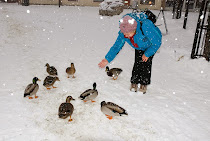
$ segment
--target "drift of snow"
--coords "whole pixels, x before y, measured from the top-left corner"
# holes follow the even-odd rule
[[[169,34],[165,35],[164,21],[159,17],[157,24],[163,33],[162,46],[156,54],[153,60],[152,77],[151,85],[148,88],[147,94],[129,92],[130,80],[134,59],[134,50],[126,43],[123,48],[115,59],[109,66],[111,68],[115,67],[122,68],[123,71],[116,81],[107,76],[104,69],[99,69],[98,64],[104,57],[117,38],[119,27],[119,21],[123,15],[132,11],[127,9],[117,16],[101,18],[96,7],[50,6],[37,5],[23,6],[15,4],[0,3],[0,34],[0,62],[1,66],[0,73],[0,105],[1,109],[0,128],[0,140],[10,141],[12,140],[19,141],[26,140],[35,141],[52,140],[105,141],[111,140],[120,141],[134,140],[139,141],[206,141],[210,139],[210,111],[209,113],[210,105],[210,64],[203,58],[191,60],[190,57],[198,15],[198,13],[189,12],[188,22],[186,30],[182,28],[184,19],[183,15],[181,19],[172,19],[171,15],[171,11],[164,11]],[[107,119],[105,115],[100,111],[100,101],[112,102],[126,109],[128,116],[115,117],[111,120]],[[71,102],[74,106],[75,110],[72,116],[73,121],[68,123],[68,119],[58,119],[58,109],[61,103],[65,102],[67,95],[70,95],[77,100]],[[58,75],[60,80],[55,83],[56,89],[47,90],[43,85],[44,80],[47,75],[45,63],[55,66],[58,71]],[[22,97],[26,87],[32,80],[35,76],[42,80],[38,83],[40,87],[37,94],[39,98],[30,100]],[[86,103],[78,99],[79,95],[87,89],[92,88],[93,81],[97,83],[97,89],[99,93],[95,103],[88,102]],[[76,69],[75,79],[67,78],[65,70],[73,62]],[[152,11],[157,15],[159,11]],[[25,11],[34,11],[29,14]]]
[[[113,10],[112,7],[123,6],[124,5],[122,0],[104,0],[104,1],[100,3],[100,5],[99,9],[104,10],[108,10],[112,11]]]

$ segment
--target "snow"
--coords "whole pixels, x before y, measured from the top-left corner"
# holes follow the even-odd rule
[[[190,56],[198,17],[198,13],[189,13],[187,25],[187,29],[183,29],[184,12],[181,19],[172,19],[171,11],[165,11],[166,20],[169,33],[165,34],[164,22],[161,13],[157,22],[163,34],[162,46],[153,59],[152,82],[148,89],[147,94],[129,92],[130,80],[134,59],[134,50],[127,43],[123,48],[116,58],[109,66],[122,68],[123,70],[116,82],[107,76],[104,69],[100,69],[97,65],[104,57],[116,39],[119,28],[119,21],[123,15],[132,11],[128,9],[119,15],[111,17],[103,17],[98,14],[98,8],[96,7],[48,6],[37,5],[23,6],[15,4],[0,3],[0,40],[0,62],[1,66],[0,73],[0,105],[1,109],[0,124],[0,140],[11,141],[13,140],[18,141],[26,140],[35,141],[53,140],[108,141],[108,140],[125,141],[129,140],[136,141],[207,141],[210,137],[210,92],[210,79],[209,62],[202,58],[191,60]],[[128,116],[116,117],[112,120],[107,119],[105,115],[100,111],[100,101],[113,102],[126,109]],[[71,102],[74,106],[75,110],[72,116],[73,121],[68,123],[68,119],[59,119],[57,114],[59,106],[64,101],[69,94],[77,100]],[[58,69],[58,75],[61,81],[55,82],[56,89],[47,90],[43,85],[43,81],[47,75],[45,64],[47,63],[54,66]],[[39,98],[31,100],[22,97],[26,87],[36,75],[42,81],[38,83],[40,87],[37,94]],[[94,103],[89,102],[85,103],[78,99],[79,95],[87,89],[92,88],[93,82],[96,82],[99,95]],[[68,78],[64,70],[71,65],[72,61],[76,68],[76,79]],[[156,15],[160,11],[153,11]]]

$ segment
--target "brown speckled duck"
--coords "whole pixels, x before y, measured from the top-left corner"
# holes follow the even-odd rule
[[[37,81],[42,81],[40,80],[36,77],[34,77],[32,81],[34,83],[29,84],[26,88],[24,93],[24,97],[27,97],[28,95],[29,99],[33,99],[34,98],[30,96],[35,95],[35,98],[38,98],[38,96],[36,96],[36,94],[39,88],[39,84],[38,86]]]
[[[53,86],[56,81],[60,81],[58,77],[47,76],[44,81],[43,86],[45,86],[48,90],[52,88],[48,88],[52,86],[54,88],[58,88]]]
[[[70,102],[72,100],[76,100],[71,97],[73,96],[69,96],[66,98],[66,102],[61,104],[59,107],[58,114],[59,118],[66,119],[69,115],[70,117],[69,121],[72,121],[74,119],[71,119],[72,113],[73,115],[74,107]]]
[[[76,70],[74,64],[75,63],[71,63],[71,67],[69,67],[66,69],[66,73],[67,73],[69,79],[69,75],[73,75],[72,79],[73,78],[75,78],[74,73],[75,75]]]
[[[127,114],[126,110],[119,106],[111,102],[107,102],[107,103],[104,101],[102,101],[101,104],[101,110],[107,117],[107,118],[111,120],[113,116],[115,116],[128,115],[128,112]]]
[[[47,63],[45,66],[47,67],[46,71],[47,71],[49,75],[56,76],[58,75],[57,70],[54,66],[51,66]]]
[[[106,65],[106,70],[104,70],[108,73],[106,74],[111,77],[115,80],[116,80],[122,71],[123,70],[119,68],[115,68],[109,69],[108,65],[107,67]]]

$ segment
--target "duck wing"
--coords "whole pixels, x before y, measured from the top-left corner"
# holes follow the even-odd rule
[[[74,108],[72,104],[70,103],[62,103],[59,108],[59,114],[58,112],[59,118],[68,118],[66,117],[71,116],[74,110]]]
[[[66,70],[66,74],[67,73],[70,71],[70,67],[69,66]]]
[[[123,114],[128,115],[125,109],[119,106],[118,105],[111,102],[107,102],[106,107],[113,111],[113,113],[119,113],[120,115]]]
[[[44,81],[44,85],[53,85],[55,81],[54,82],[54,77],[48,76],[47,76]]]
[[[83,100],[88,96],[91,94],[92,90],[93,89],[89,89],[85,91],[80,95],[81,100]]]
[[[36,88],[37,85],[35,84],[31,84],[33,83],[29,84],[26,88],[24,92],[24,94],[32,94],[32,93]]]
[[[114,74],[112,75],[118,76],[122,71],[122,69],[118,68],[112,68],[110,71]]]
[[[57,69],[53,66],[52,66],[48,68],[48,73],[51,75],[57,75]]]
[[[118,68],[111,68],[113,69],[109,69],[115,71],[122,72],[122,69]]]

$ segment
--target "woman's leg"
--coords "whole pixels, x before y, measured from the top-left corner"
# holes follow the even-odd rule
[[[148,62],[143,62],[142,60],[142,56],[144,53],[144,51],[139,50],[135,50],[135,60],[132,73],[131,82],[131,83],[135,84],[139,84],[139,83],[143,85],[147,85],[150,84],[151,80],[151,74],[152,62],[153,56],[149,57],[150,58],[146,61]]]

